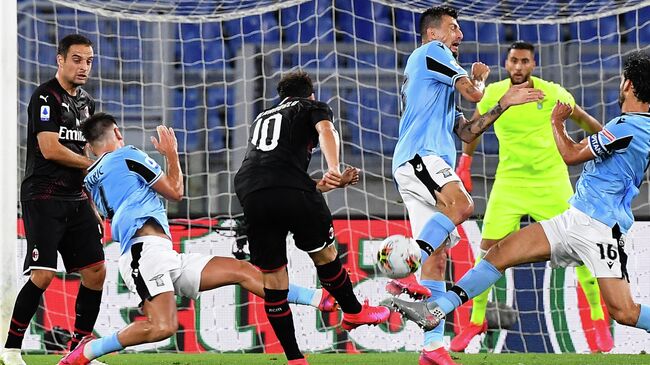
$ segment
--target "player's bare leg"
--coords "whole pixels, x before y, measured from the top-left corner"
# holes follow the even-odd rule
[[[643,328],[636,325],[639,321],[643,305],[635,303],[631,295],[629,283],[625,279],[615,278],[598,278],[598,281],[603,299],[610,315],[617,323],[628,326]],[[647,332],[649,328],[644,328]]]
[[[224,286],[231,285],[239,285],[245,289],[258,296],[264,299],[264,278],[262,272],[248,262],[239,260],[232,258],[215,256],[206,265],[202,271],[199,291],[205,291]],[[299,304],[313,306],[324,312],[335,311],[338,309],[335,299],[326,291],[322,289],[312,289],[306,288],[296,285],[289,285],[289,302]]]
[[[322,286],[330,292],[336,299],[341,308],[344,313],[342,323],[342,327],[348,331],[365,324],[379,324],[387,321],[390,315],[390,311],[387,307],[381,306],[369,306],[367,299],[362,306],[353,291],[353,287],[347,272],[342,266],[335,246],[331,244],[319,251],[315,252],[309,254],[316,267],[318,276]]]
[[[150,300],[144,300],[144,312],[147,318],[146,320],[133,322],[125,328],[109,337],[93,340],[88,336],[81,341],[76,349],[71,352],[60,361],[58,365],[86,365],[92,360],[103,355],[131,346],[159,341],[170,337],[178,330],[177,311],[175,295],[172,291],[159,294]]]

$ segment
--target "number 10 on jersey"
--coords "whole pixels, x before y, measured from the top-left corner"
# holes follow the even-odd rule
[[[280,136],[281,128],[282,116],[279,112],[259,121],[254,125],[253,134],[251,139],[251,143],[256,146],[257,149],[264,151],[270,151],[274,149],[278,146],[278,141]],[[269,131],[272,127],[273,134],[269,140]]]

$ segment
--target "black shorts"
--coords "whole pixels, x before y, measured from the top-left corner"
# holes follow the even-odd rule
[[[307,252],[316,252],[333,243],[334,237],[331,213],[321,193],[316,190],[312,192],[289,188],[270,188],[253,192],[248,195],[243,203],[243,208],[248,227],[247,234],[250,247],[251,262],[265,272],[270,272],[278,270],[287,264],[286,240],[288,232],[292,232],[297,248]]]
[[[104,262],[104,255],[101,231],[96,217],[88,200],[76,201],[42,200],[22,201],[22,208],[27,244],[27,250],[23,268],[25,276],[33,269],[40,269],[57,271],[57,250],[61,255],[67,272],[74,272]]]

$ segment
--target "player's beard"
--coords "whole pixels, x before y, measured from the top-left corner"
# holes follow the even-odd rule
[[[511,76],[510,75],[511,84],[514,85],[519,85],[525,83],[530,82],[531,76],[531,74],[529,74],[525,76],[521,82],[515,82],[514,78]]]
[[[619,107],[622,108],[622,106],[625,100],[625,96],[622,90],[620,92],[619,90],[619,95],[618,99]]]

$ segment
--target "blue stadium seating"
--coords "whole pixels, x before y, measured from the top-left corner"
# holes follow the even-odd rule
[[[571,39],[575,39],[585,43],[590,42],[597,43],[614,44],[619,42],[620,38],[617,25],[618,21],[617,16],[610,16],[597,20],[588,20],[577,23],[570,23],[569,27]]]
[[[419,24],[419,13],[415,18],[413,12],[408,11],[396,8],[394,11],[394,16],[395,26],[397,34],[397,40],[400,42],[407,42],[417,44],[418,40],[417,34],[419,34],[419,30],[417,24]]]
[[[241,47],[243,42],[247,44],[261,44],[263,41],[275,43],[280,41],[280,32],[275,13],[263,13],[265,14],[248,16],[240,19],[231,20],[224,22],[224,29],[226,33],[226,38],[234,55]]]
[[[637,43],[644,45],[650,43],[650,5],[640,9],[635,12],[631,12],[624,14],[624,22],[626,29],[630,30],[628,34],[628,43]]]
[[[458,21],[460,28],[463,33],[463,41],[476,41],[478,37],[477,32],[476,22],[460,20],[461,21]]]
[[[206,109],[207,146],[208,151],[213,152],[226,148],[226,127],[222,119],[222,113],[225,109],[225,90],[219,87],[212,87],[207,91],[206,100]]]
[[[551,24],[541,24],[537,25],[517,25],[515,29],[516,31],[516,39],[534,43],[540,42],[543,43],[553,43],[559,41],[559,25]]]
[[[140,39],[140,35],[138,23],[134,21],[125,20],[119,22],[118,31],[118,38],[119,56],[122,63],[122,68],[125,70],[140,71],[142,68],[142,49]]]
[[[199,105],[199,93],[197,89],[193,88],[183,88],[175,91],[174,98],[174,108],[172,124],[178,140],[178,149],[181,154],[198,150],[200,146],[199,133],[200,132],[198,103]]]
[[[322,42],[334,42],[334,37],[333,12],[326,2],[321,0],[317,5],[315,0],[313,0],[302,4],[288,8],[282,9],[280,13],[280,23],[283,28],[283,37],[286,42],[293,43],[309,43],[316,39]]]

